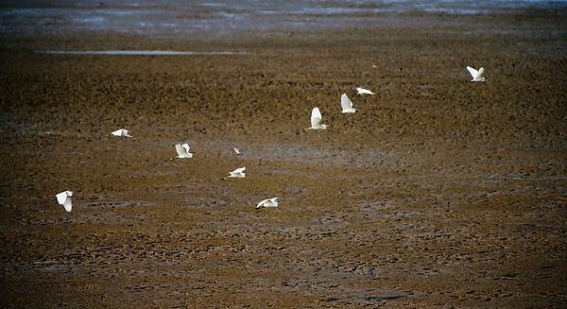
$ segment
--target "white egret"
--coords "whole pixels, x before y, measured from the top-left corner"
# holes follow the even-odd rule
[[[235,178],[245,178],[246,174],[244,172],[246,169],[246,167],[240,167],[231,172],[229,172],[229,176],[228,176],[222,179]]]
[[[239,156],[241,155],[241,154],[240,150],[238,148],[234,147],[234,151],[238,157]]]
[[[356,109],[353,108],[353,104],[346,94],[347,93],[343,93],[341,96],[341,101],[342,113],[355,113]]]
[[[188,143],[183,143],[185,144],[176,144],[175,147],[178,156],[171,159],[172,161],[176,159],[191,158],[193,157],[193,153],[190,152],[190,147]]]
[[[477,82],[484,82],[485,80],[485,79],[482,75],[484,72],[484,68],[482,67],[478,70],[475,69],[469,66],[466,67],[466,68],[469,72],[471,75],[473,79],[470,81]]]
[[[371,91],[360,87],[357,87],[356,90],[357,90],[357,94],[360,95],[367,94],[372,95],[376,94]]]
[[[307,129],[317,130],[322,129],[324,129],[323,130],[327,128],[327,125],[321,123],[322,117],[321,113],[318,107],[314,107],[311,114],[311,127]]]
[[[57,200],[60,205],[64,206],[64,207],[67,212],[71,212],[72,208],[72,200],[71,198],[73,194],[72,191],[64,191],[56,195]]]
[[[261,201],[257,204],[256,209],[260,209],[266,207],[278,207],[277,197],[272,198],[266,199]]]
[[[112,134],[110,135],[117,136],[131,137],[133,136],[129,135],[129,131],[125,129],[119,129],[110,133]]]

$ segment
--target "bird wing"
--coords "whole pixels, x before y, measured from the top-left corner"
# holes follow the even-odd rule
[[[71,212],[72,208],[72,201],[71,197],[67,197],[64,203],[63,204],[64,207],[67,212]]]
[[[466,68],[469,72],[473,78],[473,79],[477,79],[475,78],[479,77],[479,71],[478,71],[475,69],[469,66],[466,67]],[[484,71],[483,67],[482,69],[481,67],[482,71]]]
[[[319,111],[318,107],[316,107],[312,109],[311,120],[312,127],[316,127],[319,126],[321,121],[322,117],[320,110]]]
[[[275,198],[271,198],[260,201],[257,205],[256,208],[269,207],[277,207],[278,205],[277,198],[279,197],[273,197]]]
[[[246,167],[240,167],[242,168],[238,168],[233,171],[233,173],[239,174],[240,173],[244,172],[246,169]]]
[[[181,146],[186,150],[187,154],[191,153],[190,152],[190,147],[188,143],[185,143]]]
[[[369,95],[375,94],[371,91],[360,87],[357,88],[358,94],[371,94]]]
[[[56,195],[57,200],[59,204],[63,205],[65,202],[67,198],[67,191],[63,191],[65,192],[62,192]]]
[[[270,199],[265,199],[261,201],[257,204],[256,208],[262,207],[266,202],[270,201]]]
[[[353,103],[352,102],[344,92],[341,96],[341,106],[343,110],[345,110],[349,109],[353,107]]]
[[[181,156],[181,155],[185,155],[186,153],[186,148],[185,148],[180,144],[176,144],[175,147],[177,154]]]

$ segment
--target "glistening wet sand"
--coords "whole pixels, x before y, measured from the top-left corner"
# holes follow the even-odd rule
[[[308,31],[276,30],[260,34],[246,32],[218,41],[201,37],[173,41],[118,35],[3,36],[0,74],[1,130],[0,270],[2,275],[0,302],[3,308],[352,308],[384,306],[390,308],[496,308],[563,307],[567,299],[566,197],[567,123],[565,82],[567,78],[566,47],[567,19],[555,13],[534,12],[524,15],[462,16],[437,15],[395,16],[400,27],[364,27]],[[131,50],[240,51],[239,55],[146,56],[58,55],[35,52],[46,50]],[[175,143],[188,140],[196,154],[193,159],[172,161]],[[321,109],[327,131],[305,131],[314,105]],[[72,189],[75,206],[70,214],[56,204],[55,193]],[[471,83],[465,65],[486,67],[486,83]],[[339,97],[344,92],[350,96],[358,113],[341,115]],[[256,202],[278,195],[281,207],[255,211]],[[221,181],[234,167],[247,166],[247,178]],[[124,126],[135,138],[110,138],[108,133]],[[356,96],[357,85],[376,91],[376,96]],[[232,147],[239,147],[244,155],[235,157]]]

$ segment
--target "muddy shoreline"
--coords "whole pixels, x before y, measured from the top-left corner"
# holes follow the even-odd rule
[[[562,308],[567,300],[567,228],[565,224],[567,204],[567,94],[563,83],[567,78],[567,23],[557,12],[484,16],[419,15],[421,27],[354,27],[301,31],[277,28],[261,35],[245,31],[220,40],[195,37],[185,40],[112,34],[4,35],[0,46],[1,162],[0,266],[2,285],[0,304],[5,308],[266,308],[351,308],[384,306],[391,308]],[[172,56],[44,54],[42,50],[124,50],[235,51],[243,54]],[[314,105],[321,109],[327,131],[305,131]],[[175,143],[189,141],[196,157],[172,162]],[[73,212],[67,213],[55,201],[56,192],[73,190]],[[465,65],[486,67],[486,83],[471,83]],[[340,114],[339,97],[344,92],[353,100],[356,114]],[[255,211],[256,202],[278,195],[281,207]],[[239,165],[247,167],[247,178],[219,180]],[[122,127],[129,129],[134,138],[110,138],[108,133]],[[374,90],[376,96],[356,96],[358,85]],[[415,23],[414,15],[395,15],[401,25]],[[236,157],[232,147],[238,147],[244,154]]]

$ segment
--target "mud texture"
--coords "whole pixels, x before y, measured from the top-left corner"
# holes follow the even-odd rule
[[[559,13],[533,12],[499,16],[397,15],[395,25],[297,31],[274,30],[261,34],[250,32],[214,40],[198,37],[176,40],[107,34],[2,37],[0,72],[1,197],[0,202],[0,308],[562,308],[567,302],[567,18]],[[236,51],[241,54],[176,56],[123,56],[43,54],[39,50],[78,50],[109,49],[219,51]],[[321,108],[327,131],[306,131],[313,106]],[[175,143],[188,141],[196,155],[191,159],[171,161]],[[67,213],[56,202],[55,193],[73,190],[73,212]],[[472,83],[465,66],[486,67],[485,83]],[[340,114],[340,94],[348,94],[358,112],[348,115]],[[280,208],[254,210],[258,200],[279,196]],[[220,180],[240,165],[247,167],[247,178]],[[128,128],[133,138],[108,137],[111,130]],[[375,96],[357,96],[355,90],[359,85],[377,92]],[[236,157],[232,147],[238,147],[243,154]]]

